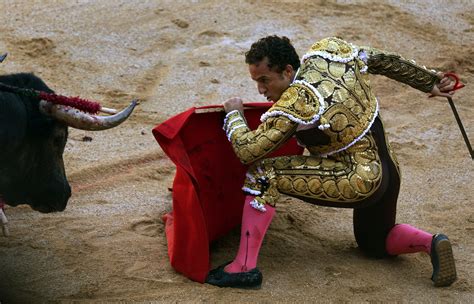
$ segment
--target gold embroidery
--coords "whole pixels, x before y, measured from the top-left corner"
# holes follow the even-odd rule
[[[308,53],[317,52],[325,52],[343,59],[352,57],[354,50],[352,46],[346,42],[338,38],[334,37],[330,37],[322,40],[312,45],[308,52]]]
[[[258,181],[259,178],[267,178],[269,187],[262,197],[276,203],[281,193],[302,198],[307,198],[314,202],[314,200],[321,201],[323,205],[343,207],[356,207],[360,201],[372,195],[380,185],[382,174],[382,168],[374,139],[370,133],[345,151],[334,154],[327,158],[312,155],[308,156],[300,155],[290,157],[286,156],[262,160],[256,163],[249,169],[249,173],[254,177],[254,181],[247,179],[244,185],[251,189],[258,190],[262,189]]]
[[[262,203],[275,203],[282,193],[316,202],[323,205],[355,208],[362,201],[374,194],[380,186],[383,172],[376,144],[369,129],[377,113],[377,102],[371,90],[368,75],[364,71],[367,67],[363,59],[353,58],[355,49],[349,44],[337,38],[329,38],[314,44],[309,52],[323,52],[309,54],[301,67],[296,79],[303,82],[293,83],[263,117],[265,121],[257,130],[252,132],[245,128],[236,129],[232,141],[236,153],[246,164],[258,160],[248,171],[254,177],[246,179],[244,187],[263,193],[258,197]],[[369,53],[368,71],[380,73],[425,90],[430,89],[434,83],[434,75],[394,54],[382,54],[375,49],[366,49]],[[329,144],[307,146],[311,156],[288,156],[259,160],[277,147],[296,132],[297,122],[307,124],[313,122],[329,139]],[[388,152],[398,170],[398,164],[387,140]],[[313,121],[323,107],[319,121]],[[320,154],[328,154],[321,158]]]
[[[297,125],[286,117],[281,116],[277,117],[270,117],[255,130],[251,131],[247,126],[235,129],[231,136],[231,140],[234,151],[241,161],[245,164],[251,163],[261,158],[275,150],[291,136],[296,129]],[[231,119],[242,115],[238,113],[229,118]],[[239,120],[241,125],[243,120]],[[236,123],[234,123],[228,128],[230,128]]]
[[[281,97],[263,116],[282,115],[288,115],[294,119],[307,123],[314,119],[314,117],[318,114],[320,106],[318,97],[311,90],[311,89],[301,84],[294,83],[283,93]]]
[[[369,73],[376,74],[380,74],[409,85],[416,89],[427,93],[431,91],[433,87],[439,80],[439,79],[436,73],[425,68],[417,65],[414,62],[410,61],[395,53],[385,52],[375,48],[363,47],[364,51],[368,54],[368,61],[367,61]]]
[[[368,76],[359,72],[360,66],[356,59],[351,58],[355,49],[346,42],[337,38],[329,38],[316,43],[309,52],[317,51],[329,54],[327,57],[316,55],[308,58],[300,69],[297,80],[304,80],[317,90],[324,99],[325,108],[320,119],[320,125],[326,126],[321,130],[330,138],[330,143],[319,146],[306,147],[314,154],[330,154],[345,149],[370,128],[370,124],[375,118],[377,106],[375,97],[370,88]],[[348,62],[340,62],[332,60],[330,56],[336,56],[340,59]]]

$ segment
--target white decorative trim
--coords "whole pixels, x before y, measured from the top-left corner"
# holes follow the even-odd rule
[[[353,145],[361,139],[370,129],[376,118],[378,114],[379,108],[379,106],[377,98],[376,99],[376,107],[373,118],[372,119],[367,128],[363,131],[361,135],[359,136],[354,140],[353,141],[342,148],[338,149],[339,150],[329,152],[327,153],[321,154],[322,157],[326,157],[335,153],[345,150]]]
[[[227,137],[229,141],[231,141],[231,137],[235,130],[239,129],[240,128],[247,127],[247,125],[245,124],[241,125],[235,126],[228,132]]]
[[[255,209],[261,212],[266,212],[266,210],[265,205],[259,202],[255,199],[253,199],[250,203],[251,206]]]
[[[256,181],[254,177],[254,176],[247,172],[246,175],[247,178],[253,183],[257,182]]]
[[[345,58],[334,55],[331,54],[326,51],[315,51],[306,53],[302,58],[301,62],[303,63],[308,59],[312,57],[319,56],[330,60],[334,62],[337,62],[346,63],[353,60],[358,54],[358,49],[351,44],[349,44],[352,49],[352,53],[349,57]]]
[[[294,83],[299,84],[307,87],[318,97],[319,107],[320,105],[319,111],[317,115],[319,116],[324,112],[325,108],[325,104],[323,96],[321,95],[319,91],[317,91],[315,87],[309,83],[303,80],[297,80],[292,83]]]
[[[363,61],[367,66],[368,60],[368,55],[365,50],[363,50],[359,52],[358,57],[361,61]]]
[[[317,127],[319,128],[317,129],[322,130],[330,128],[330,124],[322,124]]]
[[[360,68],[360,73],[364,74],[367,73],[368,67],[368,55],[365,50],[362,50],[358,52],[357,58],[360,60],[365,64],[363,68],[361,70]]]
[[[247,187],[242,187],[242,190],[247,193],[254,195],[260,195],[262,194],[261,191],[251,189]]]
[[[297,70],[292,80],[292,82],[294,82],[298,75],[300,71],[301,67],[301,64],[300,66]]]
[[[290,114],[279,110],[275,111],[267,111],[260,117],[260,121],[262,122],[266,121],[269,117],[282,116],[286,117],[292,121],[304,125],[309,125],[314,123],[319,119],[321,114],[324,112],[325,108],[324,99],[318,91],[309,83],[303,80],[296,80],[292,83],[300,84],[310,89],[313,93],[313,94],[317,96],[319,104],[319,110],[317,114],[308,122],[302,120],[297,118]]]
[[[312,124],[318,120],[319,119],[319,115],[315,115],[309,122],[306,122],[298,118],[297,118],[290,114],[282,111],[277,110],[279,111],[273,111],[264,113],[261,117],[261,121],[263,122],[267,119],[271,117],[279,116],[283,116],[286,117],[292,121],[297,123],[305,125]]]
[[[245,122],[241,116],[237,116],[239,117],[236,117],[232,119],[228,122],[228,126],[229,126],[233,125],[231,124],[240,120],[245,123]]]
[[[229,112],[228,112],[225,117],[224,122],[224,128],[225,128],[227,121],[230,115],[231,115],[236,112],[238,112],[238,110],[233,110]]]

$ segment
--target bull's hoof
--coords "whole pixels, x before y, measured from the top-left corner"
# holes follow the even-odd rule
[[[225,263],[227,264],[222,265],[217,268],[210,271],[206,279],[206,283],[216,286],[221,287],[227,287],[247,289],[260,289],[263,278],[262,274],[257,267],[247,272],[233,273],[228,273],[224,271],[224,267],[230,263]]]
[[[441,287],[445,286],[449,286],[455,281],[457,277],[456,272],[456,268],[451,245],[449,240],[447,236],[442,234],[437,234],[433,236],[431,248],[431,260],[433,267],[433,273],[431,278],[434,283],[434,286]]]
[[[3,225],[2,223],[2,232],[5,237],[9,237],[10,236],[9,227],[8,229],[8,224]]]
[[[0,227],[1,225],[3,235],[6,237],[10,236],[8,225],[8,221],[6,217],[2,208],[0,208]]]

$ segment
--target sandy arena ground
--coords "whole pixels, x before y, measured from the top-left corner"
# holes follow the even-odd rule
[[[0,237],[0,303],[77,302],[261,302],[265,303],[360,302],[474,302],[474,252],[473,163],[445,98],[428,99],[426,95],[382,76],[372,77],[390,139],[402,168],[402,184],[398,208],[398,222],[411,224],[432,232],[444,232],[452,241],[459,278],[450,288],[434,288],[430,282],[431,264],[428,256],[420,253],[384,260],[368,259],[359,252],[353,236],[351,210],[316,207],[290,198],[282,201],[264,242],[259,261],[265,279],[260,291],[224,289],[194,282],[175,272],[169,265],[162,215],[171,209],[171,196],[167,189],[172,183],[175,170],[152,136],[151,129],[168,118],[192,106],[218,104],[230,97],[239,96],[248,101],[263,101],[248,74],[243,55],[253,41],[270,34],[286,35],[291,38],[301,56],[315,40],[334,35],[360,45],[369,45],[398,52],[431,68],[458,73],[467,85],[454,98],[467,132],[474,142],[474,110],[472,101],[474,76],[474,4],[471,0],[445,1],[304,1],[102,1],[4,0],[0,12],[0,52],[9,52],[7,60],[0,65],[1,73],[32,72],[41,77],[59,94],[99,100],[106,106],[122,108],[134,97],[142,101],[130,119],[118,128],[96,133],[71,129],[64,157],[67,174],[73,190],[67,209],[63,213],[41,214],[25,206],[6,209],[10,222],[11,238]],[[238,244],[238,231],[213,245],[213,266],[233,258]]]

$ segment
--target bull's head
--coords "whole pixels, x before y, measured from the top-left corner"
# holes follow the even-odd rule
[[[0,194],[8,205],[28,204],[35,210],[42,212],[63,211],[71,194],[71,190],[65,174],[63,159],[63,154],[68,134],[68,126],[85,130],[103,130],[117,126],[127,119],[136,105],[135,101],[122,111],[110,116],[103,116],[87,114],[78,110],[44,101],[38,101],[31,98],[10,93],[0,92],[0,118],[0,181]],[[40,79],[31,74],[0,75],[0,82],[15,86],[53,93]]]

